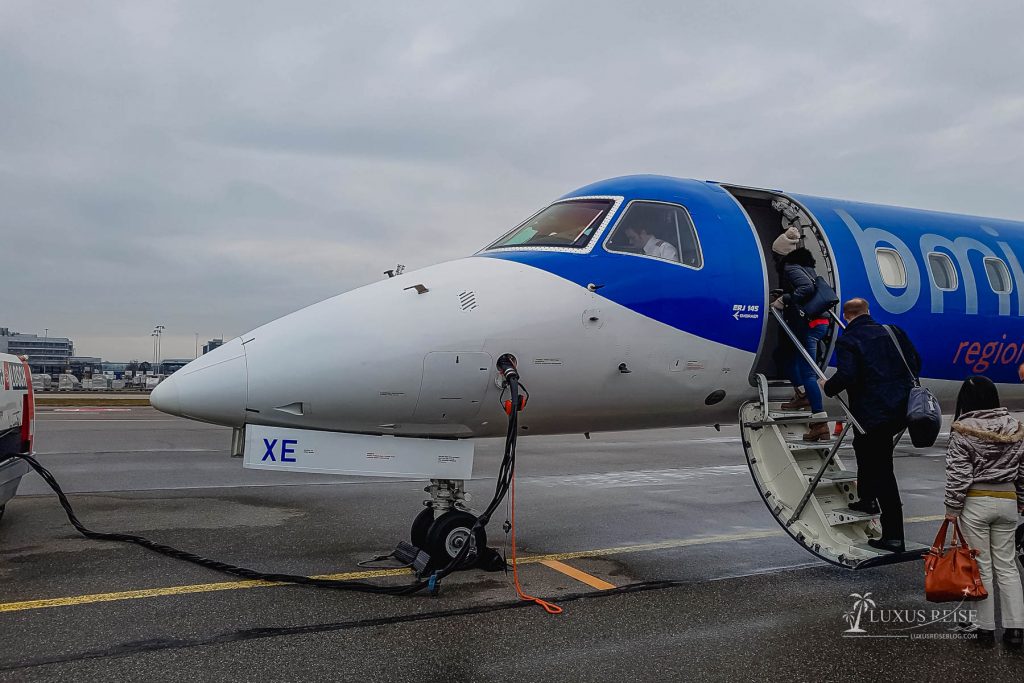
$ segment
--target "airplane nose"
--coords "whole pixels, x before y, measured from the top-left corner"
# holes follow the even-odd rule
[[[193,361],[160,383],[150,394],[150,404],[158,410],[173,415],[226,426],[239,427],[245,423],[247,376],[245,353],[239,337]]]
[[[154,388],[150,395],[150,405],[160,411],[166,413],[174,415],[180,415],[180,405],[178,389],[173,375],[163,381]]]

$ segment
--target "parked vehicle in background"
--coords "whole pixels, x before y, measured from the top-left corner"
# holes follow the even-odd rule
[[[7,503],[16,493],[22,477],[30,469],[25,460],[12,456],[16,453],[31,453],[34,430],[34,399],[32,375],[27,362],[16,356],[8,354],[0,354],[0,517],[2,517]]]
[[[73,391],[82,389],[81,382],[74,375],[61,373],[59,376],[58,383],[58,391]]]
[[[83,380],[83,389],[87,389],[93,391],[106,391],[109,387],[108,380],[102,376],[95,376],[90,379]]]
[[[32,384],[34,392],[48,391],[51,390],[53,383],[51,376],[47,374],[36,374],[32,376]]]

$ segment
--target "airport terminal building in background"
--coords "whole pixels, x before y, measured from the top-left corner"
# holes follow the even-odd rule
[[[14,332],[5,327],[0,327],[0,352],[27,357],[32,374],[57,376],[61,374],[72,374],[80,380],[104,374],[121,379],[128,370],[168,376],[190,362],[193,358],[162,358],[156,368],[148,361],[128,363],[124,362],[104,361],[101,357],[81,356],[74,355],[74,343],[70,338]],[[216,338],[208,341],[201,349],[204,354],[222,345],[223,339]]]
[[[57,374],[66,372],[70,365],[70,361],[74,354],[74,345],[71,339],[64,337],[53,337],[13,332],[3,326],[0,330],[0,353],[7,353],[15,355],[28,357],[30,368],[33,373],[48,374]]]

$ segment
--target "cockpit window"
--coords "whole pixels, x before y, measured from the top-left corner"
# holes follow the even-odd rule
[[[588,199],[586,200],[570,200],[556,203],[546,208],[488,247],[492,249],[507,247],[544,247],[585,248],[614,204],[612,199]]]
[[[670,261],[698,269],[702,267],[702,257],[699,242],[692,222],[687,212],[682,206],[658,202],[634,201],[628,207],[606,242],[606,248],[610,251],[631,253]]]

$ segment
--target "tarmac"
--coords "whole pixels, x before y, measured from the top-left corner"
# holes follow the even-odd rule
[[[518,599],[505,572],[464,571],[445,579],[437,596],[391,597],[246,581],[125,544],[88,540],[76,534],[41,478],[29,474],[0,524],[0,680],[225,680],[506,681],[511,678],[593,681],[622,680],[748,680],[827,681],[887,679],[1021,680],[1024,656],[1001,649],[980,650],[931,613],[953,607],[925,602],[920,561],[855,572],[825,565],[796,545],[773,520],[751,483],[734,426],[604,434],[520,439],[516,519],[522,588],[564,608],[558,616]],[[229,430],[162,415],[149,407],[40,409],[37,424],[37,456],[59,478],[83,523],[97,530],[124,531],[224,561],[266,571],[346,577],[397,585],[412,580],[403,570],[366,570],[356,563],[391,551],[422,506],[424,482],[249,471],[228,454]],[[897,461],[910,539],[930,544],[942,514],[943,445],[928,450],[900,446]],[[502,443],[481,442],[470,492],[480,506],[489,500]],[[506,545],[503,508],[488,527],[490,544],[501,552]]]

